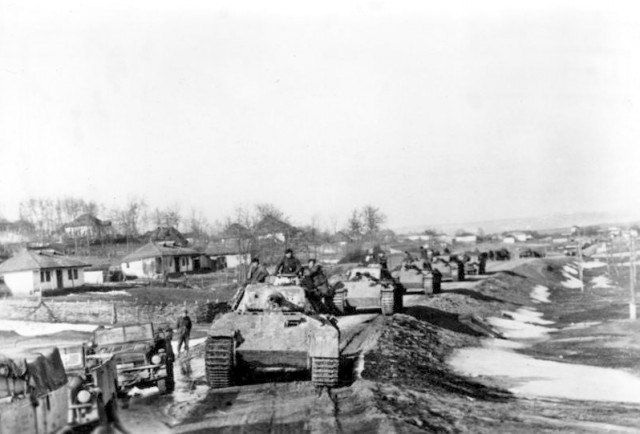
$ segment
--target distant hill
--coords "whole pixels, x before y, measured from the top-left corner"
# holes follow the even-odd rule
[[[622,212],[579,212],[581,213],[560,214],[537,217],[530,217],[453,223],[431,224],[393,229],[397,233],[402,234],[423,232],[424,230],[432,228],[445,233],[452,234],[459,229],[474,232],[481,227],[485,233],[497,233],[506,231],[525,230],[531,230],[548,232],[553,231],[563,232],[568,230],[571,226],[608,225],[633,224],[640,221],[640,213]]]

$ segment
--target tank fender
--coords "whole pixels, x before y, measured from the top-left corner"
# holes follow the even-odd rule
[[[330,321],[326,320],[326,322],[323,326],[310,330],[308,335],[309,347],[309,357],[335,358],[339,357],[339,330]]]
[[[235,340],[237,346],[244,342],[244,338],[239,330],[228,328],[221,329],[216,329],[214,334],[209,330],[208,337],[230,338]]]

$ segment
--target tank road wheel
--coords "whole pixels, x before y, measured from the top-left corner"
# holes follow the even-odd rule
[[[311,379],[314,386],[319,387],[334,387],[338,385],[339,367],[339,358],[312,357],[311,363],[312,365]]]
[[[340,313],[344,313],[346,309],[346,293],[343,291],[339,291],[341,292],[336,292],[333,297],[333,303]]]
[[[234,339],[229,337],[208,337],[206,342],[205,357],[205,365],[207,382],[210,388],[223,388],[231,386],[233,381],[234,359],[235,346]]]
[[[381,293],[381,310],[383,315],[393,315],[395,308],[394,292],[390,291],[386,291]]]

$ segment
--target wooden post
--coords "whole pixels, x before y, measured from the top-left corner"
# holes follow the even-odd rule
[[[581,244],[578,244],[578,250],[579,262],[578,266],[579,268],[579,278],[581,285],[581,292],[584,292],[584,286],[583,265],[583,260],[582,249]]]
[[[635,272],[635,239],[632,237],[630,237],[630,244],[629,267],[630,303],[629,306],[630,320],[636,320],[636,304],[635,281],[636,277]]]

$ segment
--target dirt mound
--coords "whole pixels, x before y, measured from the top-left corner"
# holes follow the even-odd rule
[[[478,344],[478,339],[472,330],[466,330],[464,324],[458,323],[456,332],[453,328],[453,318],[450,328],[432,324],[409,315],[397,314],[385,326],[379,338],[376,348],[365,355],[365,366],[362,377],[378,384],[374,391],[378,407],[384,412],[411,425],[435,432],[458,432],[456,427],[462,414],[460,410],[442,402],[442,396],[461,397],[468,400],[503,401],[511,399],[511,394],[502,390],[484,385],[454,373],[445,362],[446,358],[456,348]]]

